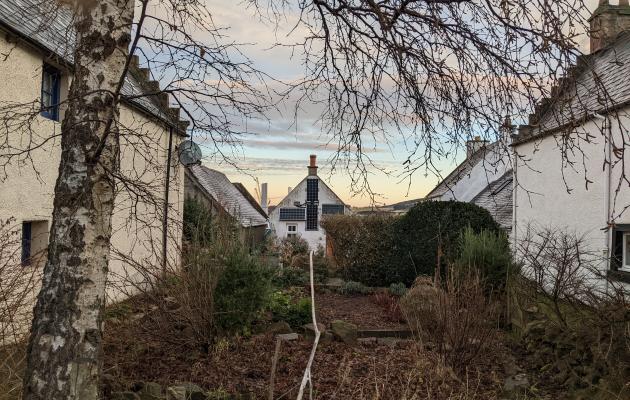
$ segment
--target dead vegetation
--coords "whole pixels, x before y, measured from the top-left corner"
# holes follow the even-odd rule
[[[20,250],[21,249],[19,232],[13,219],[4,221],[0,221],[0,400],[15,399],[21,397],[22,374],[25,358],[24,344],[28,333],[28,328],[31,318],[31,312],[42,271],[38,268],[39,262],[32,262],[28,265],[22,265]],[[32,257],[41,257],[37,254]]]
[[[275,342],[273,334],[259,334],[221,338],[206,352],[201,349],[183,345],[189,332],[172,330],[172,335],[178,339],[171,344],[157,340],[153,332],[158,329],[165,331],[157,313],[145,312],[144,304],[131,302],[119,316],[106,322],[105,337],[105,372],[115,385],[111,390],[126,390],[138,381],[154,381],[164,385],[186,381],[194,382],[207,389],[234,395],[240,394],[260,398],[266,395]],[[325,342],[318,350],[313,369],[315,398],[320,399],[496,399],[501,391],[506,367],[505,362],[510,359],[509,350],[503,343],[498,343],[492,354],[477,358],[474,368],[460,372],[446,365],[433,346],[427,346],[411,340],[385,342],[369,341],[352,347],[340,342]],[[300,340],[284,344],[275,379],[276,398],[294,398],[312,345],[311,340]],[[355,296],[355,320],[378,312],[379,308],[361,306],[363,299],[372,302],[369,296]],[[325,310],[335,309],[338,303],[330,297],[317,295],[317,303]],[[385,320],[385,310],[380,308],[380,317]]]
[[[442,285],[438,278],[420,277],[402,300],[402,310],[417,339],[421,342],[434,348],[445,364],[464,371],[480,358],[485,358],[488,349],[492,348],[497,339],[497,306],[486,298],[482,281],[477,273],[470,271],[464,274],[447,272],[446,282]]]

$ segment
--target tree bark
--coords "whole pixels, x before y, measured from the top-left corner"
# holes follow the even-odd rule
[[[101,368],[102,338],[102,316],[105,303],[105,286],[108,268],[111,221],[114,204],[114,184],[110,173],[118,168],[119,144],[116,129],[118,114],[117,103],[113,95],[124,70],[130,40],[134,6],[133,0],[76,0],[76,19],[77,45],[74,51],[74,77],[70,89],[68,107],[62,125],[61,160],[55,188],[54,206],[47,261],[44,273],[42,288],[35,307],[24,380],[24,399],[39,399],[43,400],[72,399],[90,400],[99,398],[99,376]],[[104,137],[105,145],[96,159],[94,155]]]

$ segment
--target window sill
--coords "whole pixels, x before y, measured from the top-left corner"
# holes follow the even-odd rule
[[[619,270],[613,271],[615,270],[609,270],[607,274],[608,277],[613,280],[621,282],[630,284],[630,273],[629,271]]]

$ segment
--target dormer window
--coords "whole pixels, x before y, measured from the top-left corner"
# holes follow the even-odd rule
[[[59,121],[60,82],[61,78],[61,72],[56,68],[48,64],[44,64],[42,77],[41,98],[41,115],[47,118],[55,121]]]

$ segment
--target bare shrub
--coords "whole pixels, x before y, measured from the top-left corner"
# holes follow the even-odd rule
[[[308,259],[309,245],[302,237],[295,237],[287,238],[280,241],[278,251],[280,256],[280,260],[283,264],[283,266],[296,268],[300,268],[308,263]]]
[[[38,261],[23,266],[21,262],[21,238],[14,219],[0,220],[0,399],[17,399],[21,396],[22,373],[25,357],[25,343],[31,318],[31,312],[40,280],[41,270],[35,266],[42,264]],[[45,254],[35,254],[32,258],[45,257]]]
[[[401,300],[401,308],[417,339],[429,346],[435,346],[437,352],[446,364],[454,368],[465,369],[480,355],[487,350],[494,339],[496,313],[496,307],[485,297],[483,283],[477,272],[471,271],[467,273],[447,273],[443,287],[437,281],[427,277],[419,277],[413,286]]]
[[[162,311],[166,312],[169,317],[175,320],[178,324],[182,324],[188,329],[193,341],[206,347],[211,343],[216,331],[214,322],[215,318],[214,294],[221,271],[221,266],[210,250],[197,244],[191,244],[184,255],[182,269],[167,282],[164,288],[164,296],[162,304],[167,307],[161,307]],[[169,306],[169,302],[173,302],[177,305]],[[176,308],[170,311],[169,308]]]
[[[630,393],[627,383],[630,378],[630,307],[627,288],[622,283],[610,278],[606,273],[606,260],[591,251],[585,238],[572,233],[550,228],[536,229],[530,226],[517,244],[517,254],[523,263],[522,274],[511,284],[510,307],[524,319],[516,322],[522,324],[525,343],[530,350],[535,363],[539,366],[546,365],[547,373],[553,381],[573,390],[593,390],[586,395],[594,397],[602,395],[606,398],[626,398]]]
[[[517,241],[516,252],[523,267],[523,276],[533,288],[534,296],[542,295],[551,306],[551,310],[563,325],[567,324],[565,313],[567,306],[577,311],[573,305],[590,302],[598,302],[598,298],[605,295],[605,283],[607,278],[597,270],[596,265],[603,260],[587,249],[585,238],[575,234],[549,228],[537,230],[529,226],[522,238]]]

